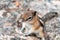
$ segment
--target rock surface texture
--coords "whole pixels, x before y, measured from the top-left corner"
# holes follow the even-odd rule
[[[29,8],[32,10],[34,10],[41,14],[41,18],[43,16],[48,12],[52,12],[53,11],[58,12],[59,15],[57,15],[59,16],[52,19],[45,23],[45,27],[46,29],[45,30],[49,36],[50,38],[50,40],[60,40],[60,0],[0,0],[0,40],[40,40],[38,38],[32,37],[27,37],[27,39],[25,39],[26,37],[21,34],[20,30],[21,29],[17,27],[17,22],[16,21],[19,17],[20,14],[24,12]]]

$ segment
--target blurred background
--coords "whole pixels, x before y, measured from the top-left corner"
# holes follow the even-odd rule
[[[17,22],[16,22],[19,17],[19,15],[26,11],[28,8],[32,10],[34,10],[40,13],[42,17],[43,16],[48,12],[52,12],[53,11],[58,12],[59,16],[58,14],[58,17],[56,17],[49,21],[45,23],[46,31],[50,38],[50,40],[60,40],[60,0],[0,0],[0,40],[25,40],[25,39],[25,37],[21,35],[23,34],[20,33],[20,27],[17,27]],[[32,38],[29,39],[29,38],[26,39],[27,40],[27,39],[29,40],[33,40],[32,39],[35,40],[39,40],[36,38],[37,39],[34,38],[32,36]]]

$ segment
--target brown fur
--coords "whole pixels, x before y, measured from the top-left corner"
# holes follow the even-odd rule
[[[22,14],[20,19],[23,19],[23,22],[29,22],[32,26],[33,24],[32,30],[33,32],[37,30],[41,31],[39,33],[40,37],[44,37],[45,35],[43,30],[44,30],[42,26],[43,25],[40,21],[39,23],[39,19],[37,15],[35,14],[36,12],[32,10],[27,11],[26,13]],[[27,20],[27,19],[30,15],[32,18],[32,20],[28,21]]]

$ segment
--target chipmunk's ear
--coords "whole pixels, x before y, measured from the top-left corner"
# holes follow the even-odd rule
[[[37,12],[38,11],[34,11],[33,14],[33,16],[35,16]]]

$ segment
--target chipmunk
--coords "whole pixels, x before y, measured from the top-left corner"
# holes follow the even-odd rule
[[[50,12],[43,16],[42,18],[37,15],[37,11],[29,10],[28,10],[23,14],[21,14],[20,19],[19,17],[18,21],[22,22],[22,26],[21,31],[24,35],[30,35],[32,33],[36,34],[35,37],[37,35],[39,37],[43,40],[47,40],[45,39],[46,35],[44,31],[44,26],[45,22],[46,22],[54,17],[58,15],[58,13],[56,12]],[[48,40],[49,40],[49,39],[48,38]]]

